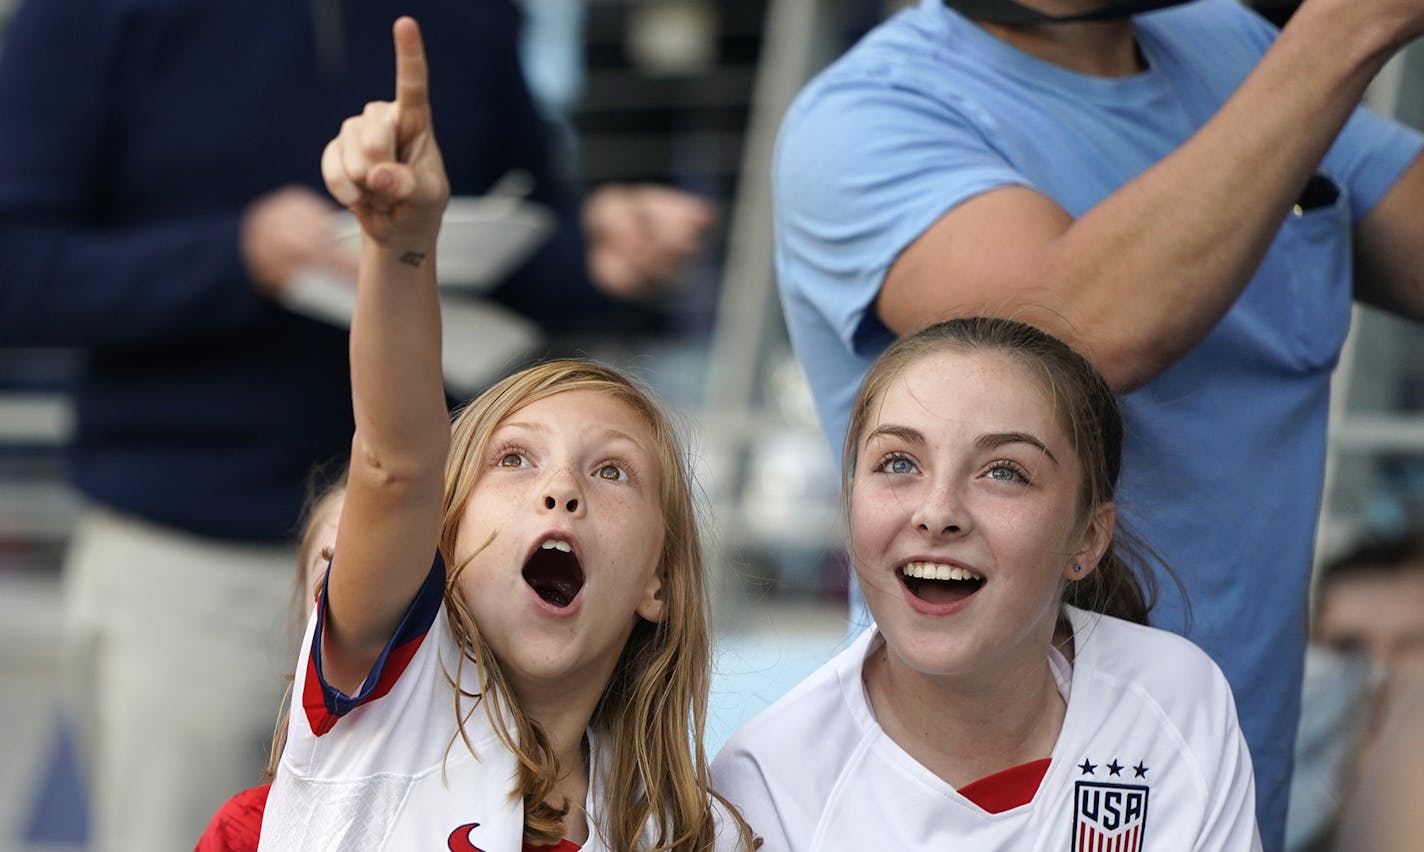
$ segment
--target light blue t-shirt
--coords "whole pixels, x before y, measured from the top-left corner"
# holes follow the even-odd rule
[[[1234,0],[1204,0],[1136,18],[1137,39],[1149,69],[1126,79],[1085,76],[1036,59],[997,39],[935,0],[925,0],[879,27],[805,88],[785,119],[775,161],[776,265],[793,347],[809,378],[824,429],[839,460],[849,408],[865,370],[894,337],[871,308],[886,273],[899,253],[956,204],[998,186],[1023,185],[1045,193],[1076,217],[1181,145],[1212,116],[1259,60],[1276,30]],[[1193,638],[1219,663],[1232,683],[1255,763],[1262,834],[1268,850],[1281,848],[1301,681],[1312,545],[1322,486],[1330,374],[1348,329],[1351,301],[1351,227],[1374,206],[1421,149],[1418,135],[1362,109],[1352,118],[1318,170],[1340,190],[1337,202],[1288,216],[1256,275],[1230,312],[1200,345],[1148,385],[1124,398],[1127,432],[1119,500],[1120,515],[1176,570],[1192,602],[1189,628],[1176,584],[1164,578],[1153,623]]]

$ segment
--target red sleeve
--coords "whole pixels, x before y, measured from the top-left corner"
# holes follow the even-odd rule
[[[221,806],[196,844],[194,852],[256,852],[258,844],[263,815],[271,783],[246,790],[234,796]]]

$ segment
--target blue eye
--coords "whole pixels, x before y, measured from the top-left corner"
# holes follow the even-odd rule
[[[913,460],[906,456],[897,454],[891,454],[882,459],[871,469],[876,472],[900,475],[914,474],[918,469]]]
[[[596,475],[602,479],[616,481],[622,481],[628,479],[626,472],[616,464],[608,463],[598,468]]]
[[[1026,483],[1029,481],[1022,469],[1015,465],[1005,462],[997,462],[985,473],[986,477],[997,481]]]

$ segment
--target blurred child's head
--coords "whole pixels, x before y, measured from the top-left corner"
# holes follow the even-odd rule
[[[330,562],[335,543],[337,527],[346,493],[346,481],[344,476],[328,486],[309,503],[299,545],[299,600],[303,602],[303,620],[312,602],[316,600],[320,584]]]
[[[296,645],[317,598],[335,543],[337,525],[346,494],[346,467],[343,463],[341,474],[334,479],[327,479],[327,471],[320,469],[313,472],[299,536],[296,581],[290,618],[291,622],[290,637]],[[269,760],[262,777],[267,781],[275,777],[280,759],[285,747],[290,707],[288,694],[283,700],[269,753]]]

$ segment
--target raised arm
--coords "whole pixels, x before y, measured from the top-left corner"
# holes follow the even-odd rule
[[[340,522],[327,594],[328,608],[322,656],[327,683],[348,692],[357,688],[393,632],[428,572],[438,543],[444,465],[449,441],[449,424],[441,375],[440,317],[434,266],[435,239],[450,189],[432,129],[423,44],[415,20],[401,17],[394,26],[397,62],[395,102],[370,102],[361,115],[347,120],[322,155],[322,172],[330,192],[356,215],[362,226],[361,261],[351,335],[351,362],[355,423],[347,497]]]
[[[1206,336],[1244,289],[1294,200],[1360,100],[1366,86],[1385,61],[1424,26],[1424,4],[1394,0],[1306,0],[1241,87],[1206,124],[1181,147],[1076,219],[1044,195],[1023,187],[996,189],[968,201],[943,216],[900,255],[885,280],[874,309],[886,325],[902,335],[944,317],[987,311],[1033,322],[1083,348],[1118,390],[1132,390],[1158,375]]]

